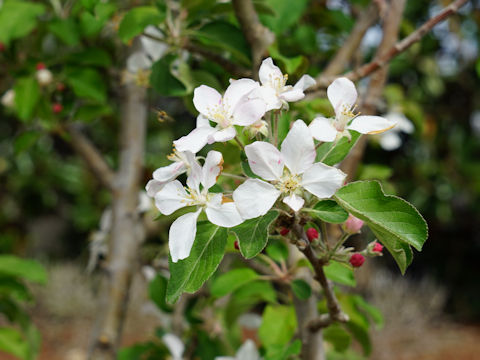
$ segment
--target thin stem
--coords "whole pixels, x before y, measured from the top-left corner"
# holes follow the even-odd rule
[[[330,248],[328,238],[327,227],[325,222],[323,221],[322,220],[320,225],[321,229],[321,232],[322,240],[326,246],[326,247],[329,251]]]
[[[245,146],[244,145],[238,136],[237,134],[234,139],[241,148],[243,150],[245,150]]]
[[[340,239],[334,247],[329,253],[329,258],[331,258],[335,253],[338,249],[350,236],[350,234],[346,233],[344,233]]]
[[[284,274],[280,267],[270,258],[267,256],[263,254],[259,254],[258,256],[268,264],[277,276],[282,277],[280,278],[284,277]]]
[[[323,162],[333,150],[337,144],[337,140],[335,140],[332,144],[331,148],[328,150],[320,160],[320,162]]]
[[[222,172],[221,175],[232,178],[241,180],[245,180],[247,178],[244,176],[238,175],[225,172]]]

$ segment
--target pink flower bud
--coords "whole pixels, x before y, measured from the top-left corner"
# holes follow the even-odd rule
[[[318,238],[319,236],[318,231],[314,228],[309,228],[308,230],[307,228],[306,234],[309,241],[311,242]]]
[[[358,233],[362,227],[364,223],[363,221],[350,214],[348,218],[344,224],[344,228],[347,233],[353,234]]]
[[[291,231],[288,228],[284,227],[282,229],[281,227],[280,233],[279,231],[280,235],[285,236]]]
[[[52,106],[52,111],[57,114],[61,112],[63,109],[63,105],[59,103],[54,103]]]
[[[362,266],[365,261],[365,257],[362,255],[358,253],[356,253],[351,256],[349,261],[352,266],[354,267],[358,267]]]
[[[372,249],[373,252],[382,252],[383,248],[383,244],[382,246],[380,243],[376,242],[375,243]]]
[[[239,250],[239,243],[240,242],[236,241],[234,243],[234,248],[237,250]]]
[[[46,69],[46,65],[44,63],[40,62],[36,64],[36,70],[38,71]]]

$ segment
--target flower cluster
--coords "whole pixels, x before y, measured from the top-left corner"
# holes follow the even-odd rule
[[[196,128],[187,135],[174,142],[174,153],[168,157],[173,163],[156,170],[146,187],[148,195],[155,199],[156,206],[162,214],[169,215],[182,207],[193,207],[193,211],[180,216],[173,223],[169,232],[169,245],[172,261],[176,262],[189,256],[196,234],[197,220],[203,210],[209,222],[222,227],[234,227],[246,220],[264,215],[271,209],[285,207],[284,211],[297,212],[307,203],[331,197],[344,183],[346,176],[341,170],[316,161],[316,148],[314,139],[324,142],[336,142],[342,137],[350,137],[349,129],[367,134],[383,132],[394,126],[395,122],[376,116],[356,116],[354,112],[357,95],[354,84],[346,78],[338,78],[328,88],[327,95],[334,108],[336,115],[334,119],[316,117],[309,126],[301,119],[295,121],[278,149],[269,132],[266,113],[273,112],[277,115],[283,110],[288,110],[288,103],[304,99],[304,91],[315,83],[314,79],[305,74],[294,86],[286,85],[287,78],[269,57],[263,61],[259,71],[260,83],[250,79],[232,80],[223,96],[213,88],[203,85],[194,90],[193,104],[199,113]],[[195,155],[208,144],[236,139],[242,145],[236,132],[242,127],[250,133],[251,129],[262,129],[255,133],[256,140],[243,147],[250,168],[255,177],[247,177],[230,195],[209,191],[215,184],[222,171],[223,157],[219,151],[209,151],[205,158]],[[186,187],[176,179],[179,174],[187,173]]]

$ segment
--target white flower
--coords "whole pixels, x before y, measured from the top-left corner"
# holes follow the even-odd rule
[[[239,349],[236,354],[235,357],[224,356],[216,357],[215,360],[259,360],[261,359],[257,349],[254,342],[251,339],[247,339],[244,343]]]
[[[260,99],[249,99],[245,96],[254,89],[259,87],[258,83],[250,79],[239,79],[231,82],[223,97],[219,92],[208,86],[202,85],[194,90],[193,102],[195,107],[200,113],[197,119],[197,127],[189,134],[175,141],[174,144],[179,151],[190,151],[196,153],[208,143],[223,142],[233,139],[236,135],[236,130],[234,125],[243,126],[249,126],[261,119],[265,112],[265,102]],[[216,123],[216,127],[211,127],[209,121]]]
[[[396,122],[377,116],[358,116],[354,115],[355,105],[357,98],[357,92],[352,81],[346,78],[338,78],[328,87],[327,92],[328,98],[335,110],[335,119],[329,119],[322,117],[315,118],[309,126],[313,137],[319,141],[330,142],[337,140],[344,136],[350,138],[351,136],[348,130],[353,130],[365,134],[378,134],[390,129],[395,126]]]
[[[397,124],[391,131],[384,133],[380,135],[380,145],[384,150],[391,151],[398,149],[401,146],[402,140],[399,133],[403,132],[409,134],[413,133],[414,129],[414,125],[410,120],[406,118],[404,114],[397,112],[391,112],[384,115],[387,119],[396,123]]]
[[[283,202],[290,206],[294,211],[298,211],[304,204],[303,190],[306,190],[319,198],[330,198],[343,183],[346,176],[343,172],[333,167],[328,166],[322,163],[314,163],[316,153],[312,137],[307,126],[302,120],[297,120],[283,142],[280,151],[272,144],[258,141],[246,146],[245,150],[251,170],[257,175],[271,183],[256,179],[249,179],[239,186],[233,193],[233,198],[241,215],[245,219],[254,218],[265,214],[273,205],[279,197],[283,195]]]
[[[46,69],[39,69],[41,70],[37,70],[35,76],[38,82],[41,86],[45,86],[50,84],[53,80],[53,75],[50,70]]]
[[[303,75],[300,79],[294,86],[286,85],[288,76],[283,74],[279,68],[273,64],[272,60],[270,57],[262,61],[259,71],[259,78],[262,85],[248,96],[252,98],[258,97],[263,99],[267,105],[266,111],[274,109],[279,109],[283,106],[288,107],[288,102],[298,101],[304,98],[304,90],[315,84],[315,80],[310,75]]]
[[[182,360],[183,358],[183,354],[185,350],[185,346],[181,339],[177,336],[173,334],[169,333],[167,333],[162,336],[162,340],[168,349],[173,358],[172,360]]]
[[[130,55],[127,60],[127,70],[132,73],[135,74],[144,70],[149,70],[153,64],[165,54],[168,49],[167,45],[159,41],[146,36],[140,36],[140,41],[142,48]],[[148,26],[144,32],[149,35],[157,38],[162,39],[163,35],[160,31],[153,26]]]
[[[197,210],[178,217],[172,224],[169,231],[169,246],[173,263],[188,257],[196,234],[196,223],[201,211],[204,210],[209,221],[216,225],[224,227],[233,227],[243,222],[234,202],[224,202],[223,194],[217,193],[209,193],[208,191],[215,183],[217,178],[221,172],[223,161],[221,153],[214,151],[210,151],[207,155],[203,168],[197,162],[191,163],[191,169],[190,174],[187,179],[188,188],[186,188],[177,180],[169,182],[159,191],[155,194],[155,203],[160,212],[165,215],[169,215],[181,208],[188,206],[197,206]]]
[[[196,159],[194,154],[188,151],[184,152],[180,152],[174,149],[173,153],[166,157],[170,160],[174,162],[167,166],[156,169],[153,173],[153,179],[148,182],[146,186],[146,189],[148,196],[153,197],[164,185],[177,177],[182,173],[189,172],[191,168],[193,163],[197,163]]]
[[[10,108],[14,106],[15,104],[15,92],[13,89],[9,89],[9,90],[5,92],[1,99],[1,104],[6,107]]]

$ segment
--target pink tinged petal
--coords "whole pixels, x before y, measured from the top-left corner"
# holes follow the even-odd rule
[[[257,175],[266,180],[277,180],[283,175],[284,161],[282,155],[278,149],[271,144],[266,142],[257,141],[245,147],[245,152],[247,156],[249,165],[252,171]]]
[[[156,194],[159,190],[160,191],[165,184],[165,182],[158,181],[153,179],[153,180],[148,181],[148,182],[145,189],[147,193],[147,195],[153,198]]]
[[[301,197],[295,194],[291,194],[291,195],[284,197],[284,199],[282,201],[286,204],[293,210],[296,212],[302,208],[304,204],[304,199]]]
[[[281,153],[285,161],[285,164],[293,174],[301,174],[313,164],[316,154],[315,148],[312,136],[309,129],[302,120],[296,120],[286,137],[281,146]]]
[[[249,94],[249,98],[259,98],[263,100],[266,104],[265,111],[269,111],[275,109],[280,109],[283,104],[281,100],[278,96],[276,92],[272,87],[266,86],[262,86],[253,91]]]
[[[208,203],[205,211],[209,221],[216,225],[229,228],[238,225],[243,222],[243,218],[241,217],[239,212],[234,202],[227,202],[222,204]],[[223,197],[219,193],[218,196]]]
[[[392,128],[396,125],[396,122],[387,119],[379,116],[359,116],[354,118],[351,123],[347,127],[347,129],[357,131],[363,134],[378,134],[388,130]]]
[[[155,204],[158,209],[161,213],[165,215],[169,215],[181,208],[187,206],[187,199],[188,195],[185,190],[182,184],[177,180],[175,180],[164,185],[162,189],[156,193],[155,198]]]
[[[398,149],[401,145],[402,143],[401,139],[397,132],[395,132],[391,131],[380,135],[380,145],[384,150],[391,151]]]
[[[346,78],[337,78],[327,89],[327,95],[329,100],[334,108],[336,114],[337,114],[346,108],[348,111],[355,104],[357,97],[357,92],[354,83],[350,80]]]
[[[259,83],[251,79],[240,79],[238,80],[233,80],[230,85],[227,89],[224,95],[223,100],[224,104],[228,106],[228,114],[232,115],[233,111],[241,99],[245,97],[253,90],[259,87]]]
[[[259,70],[259,76],[260,82],[264,85],[269,82],[276,78],[283,78],[283,75],[281,71],[278,67],[273,64],[273,60],[270,57],[263,60]]]
[[[194,94],[193,101],[195,108],[202,114],[207,116],[212,108],[220,105],[222,101],[222,97],[220,93],[216,90],[206,85],[202,85],[194,90]]]
[[[153,173],[153,179],[162,182],[167,182],[174,179],[179,175],[185,172],[186,171],[186,167],[184,163],[182,162],[175,162],[167,166],[156,169]]]
[[[201,208],[195,212],[185,214],[176,219],[172,224],[169,231],[169,247],[172,260],[175,264],[179,260],[187,258],[190,254],[196,234],[197,224],[197,220],[201,210]]]
[[[347,175],[335,167],[328,166],[322,163],[315,163],[303,174],[301,186],[320,199],[331,197],[336,191],[336,190],[342,186]]]
[[[208,142],[208,137],[212,134],[216,132],[216,129],[211,127],[198,127],[190,132],[188,135],[182,137],[174,142],[174,144],[177,150],[182,152],[185,151],[189,151],[193,153],[196,153],[202,149]]]
[[[259,99],[250,99],[252,100],[241,101],[235,109],[233,116],[234,119],[233,124],[243,126],[248,126],[256,122],[262,118],[266,111],[266,104],[263,100]]]
[[[222,154],[217,151],[209,151],[205,160],[205,162],[202,168],[202,180],[201,182],[205,189],[208,189],[214,185],[222,169],[223,159]]]
[[[294,86],[294,89],[298,89],[302,91],[302,92],[310,87],[315,85],[316,83],[316,81],[310,75],[304,74]]]
[[[312,135],[316,140],[326,142],[332,142],[336,139],[337,133],[337,129],[333,126],[333,120],[322,117],[317,117],[310,123],[309,128]]]
[[[208,143],[211,144],[215,142],[225,142],[230,140],[234,138],[236,134],[236,129],[232,126],[229,127],[218,131],[216,131],[210,135],[209,135],[208,139]]]
[[[284,100],[290,102],[292,102],[300,100],[304,98],[305,96],[303,90],[299,89],[292,89],[282,93],[280,97]]]
[[[249,219],[261,216],[267,213],[275,203],[281,192],[272,185],[261,180],[257,179],[248,179],[233,192],[233,199],[240,214],[243,219]]]

